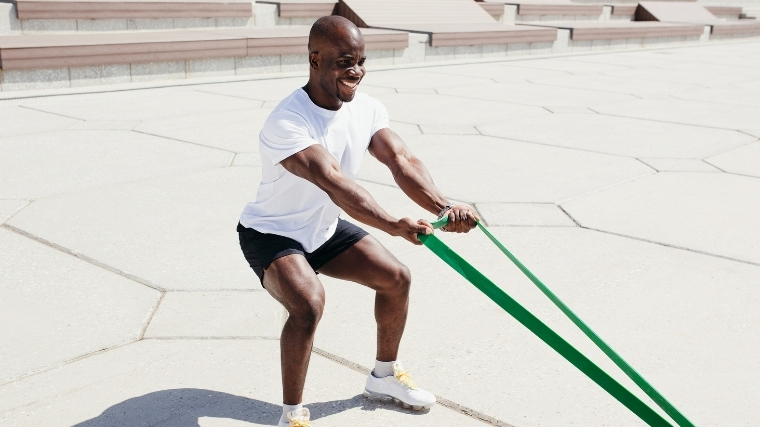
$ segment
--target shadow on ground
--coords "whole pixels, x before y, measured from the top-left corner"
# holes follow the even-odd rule
[[[112,406],[96,417],[78,424],[72,427],[144,427],[160,425],[164,427],[198,427],[200,417],[224,418],[265,425],[277,425],[281,412],[281,406],[259,400],[211,390],[187,388],[158,391],[130,399]],[[347,399],[310,403],[306,404],[315,420],[355,408],[370,411],[380,409],[419,415],[419,412],[405,410],[395,406],[369,401],[360,394]]]

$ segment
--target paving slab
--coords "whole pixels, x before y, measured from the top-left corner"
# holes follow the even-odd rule
[[[708,158],[707,161],[712,164],[727,172],[757,177],[760,177],[760,142],[755,142],[721,154]]]
[[[630,95],[617,93],[587,91],[573,88],[557,87],[550,87],[526,83],[496,83],[485,85],[476,85],[439,89],[438,92],[442,94],[470,98],[503,102],[505,103],[545,107],[587,107],[631,100],[635,98]]]
[[[274,426],[281,413],[281,394],[279,360],[279,342],[271,340],[146,340],[68,365],[60,369],[6,385],[0,391],[3,408],[0,423],[16,426],[38,426],[115,427],[139,425],[157,425],[169,427],[196,425],[203,427],[220,426]],[[423,415],[389,405],[372,403],[363,397],[364,375],[317,355],[312,355],[304,397],[317,426],[328,427],[352,425],[383,426],[393,425],[436,426],[444,425],[481,426],[480,422],[438,405]]]
[[[0,146],[4,154],[0,159],[0,181],[6,184],[0,191],[0,198],[26,198],[31,199],[118,183],[150,178],[195,170],[225,166],[232,160],[232,153],[225,152],[162,138],[125,131],[83,130],[72,130],[22,135],[0,138]]]
[[[420,125],[421,132],[425,134],[452,135],[479,135],[478,130],[474,126],[460,125]]]
[[[478,203],[477,206],[478,211],[489,226],[577,226],[558,206],[553,204],[535,203]]]
[[[494,228],[490,230],[584,320],[697,425],[721,425],[729,418],[738,425],[751,425],[759,414],[752,407],[752,398],[759,392],[758,319],[757,267],[593,231],[567,227]],[[416,251],[399,257],[411,270],[413,278],[410,313],[400,356],[420,384],[460,403],[517,426],[632,426],[645,425],[428,251]],[[456,240],[451,246],[567,340],[634,391],[635,387],[612,364],[479,232]],[[316,346],[353,361],[370,360],[375,350],[371,291],[326,279],[327,309],[317,332]]]
[[[591,108],[602,114],[646,119],[656,121],[678,123],[735,130],[744,129],[751,129],[757,126],[757,117],[760,117],[760,107],[736,106],[688,100],[662,99],[641,99],[637,100],[596,106]]]
[[[460,86],[494,83],[492,79],[483,77],[477,74],[473,74],[465,76],[461,75],[436,73],[423,69],[413,70],[398,70],[375,72],[368,72],[361,82],[361,87],[372,86],[383,87],[397,89],[437,89],[445,87]]]
[[[519,105],[461,97],[429,94],[389,94],[376,96],[386,107],[389,112],[390,119],[418,125],[437,125],[441,124],[452,125],[468,125],[472,126],[484,123],[511,120],[518,121],[525,117],[539,114],[552,114],[540,107]]]
[[[158,292],[135,282],[109,272],[5,229],[0,229],[0,269],[3,273],[0,290],[3,296],[0,301],[0,339],[0,383],[42,369],[57,365],[67,360],[138,338],[142,328],[159,296]]]
[[[41,111],[53,113],[68,117],[86,120],[115,120],[138,121],[155,120],[188,115],[249,109],[262,107],[262,101],[245,99],[236,97],[214,94],[187,89],[166,93],[156,93],[146,92],[139,96],[110,97],[103,99],[93,97],[78,99],[73,97],[70,102],[63,102],[35,103],[28,107]]]
[[[664,158],[641,158],[640,160],[660,172],[721,172],[720,170],[709,164],[699,159],[686,159]]]
[[[543,78],[531,78],[530,82],[541,85],[582,89],[590,91],[597,91],[627,94],[641,96],[647,96],[680,93],[704,89],[702,86],[691,84],[670,82],[652,81],[628,78],[597,75],[582,75],[580,76],[566,76]]]
[[[724,65],[703,63],[697,64],[691,62],[679,64],[664,64],[660,67],[648,67],[631,70],[613,70],[601,72],[602,74],[610,76],[626,77],[677,83],[687,83],[700,85],[706,88],[751,81],[757,79],[756,75],[751,68],[733,67],[728,67]]]
[[[12,217],[31,202],[27,200],[0,200],[0,224],[5,222]]]
[[[562,59],[533,59],[527,58],[519,61],[512,61],[504,64],[508,67],[526,68],[530,69],[559,71],[569,73],[574,75],[595,74],[599,74],[604,71],[621,70],[630,68],[621,64],[604,64],[573,61]],[[542,75],[537,72],[536,76]]]
[[[258,153],[258,135],[266,119],[272,111],[270,107],[223,112],[195,114],[161,120],[150,120],[142,123],[136,127],[135,131],[193,143],[204,146],[217,148],[238,153],[245,152]]]
[[[131,130],[138,126],[141,122],[139,121],[107,120],[89,120],[87,121],[83,121],[71,128],[74,129],[103,130]]]
[[[0,115],[3,119],[0,123],[0,138],[17,135],[69,129],[81,122],[79,120],[48,113],[33,110],[19,106],[14,105],[0,106]]]
[[[255,197],[255,192],[261,177],[260,169],[255,167],[229,167],[129,183],[39,200],[14,217],[9,224],[146,280],[162,288],[191,290],[260,289],[260,283],[243,258],[235,228],[244,205]]]
[[[751,136],[730,130],[715,129],[625,117],[593,114],[554,114],[550,115],[528,117],[513,121],[480,125],[478,129],[482,134],[511,139],[631,157],[701,158],[735,148],[754,140]]]
[[[723,86],[716,88],[704,89],[695,91],[680,92],[672,96],[681,99],[688,99],[741,106],[760,107],[760,87],[754,89],[730,86]]]
[[[205,92],[262,101],[273,101],[277,103],[290,94],[296,89],[305,85],[309,77],[294,77],[292,78],[272,79],[214,84],[194,86],[194,90]]]
[[[447,196],[472,203],[535,202],[552,203],[652,173],[652,169],[633,159],[483,136],[467,135],[421,135],[404,138],[413,153],[423,161],[437,184]],[[393,185],[392,177],[384,166],[366,161],[359,173],[359,178]]]
[[[150,324],[145,333],[145,338],[168,337],[255,337],[278,338],[283,320],[283,307],[264,290],[248,292],[168,292],[164,297]]]
[[[760,223],[756,219],[756,213],[760,206],[760,179],[728,174],[684,173],[660,173],[561,204],[564,209],[583,226],[622,234],[749,262],[760,264]]]
[[[504,63],[484,64],[470,64],[446,66],[442,66],[429,69],[431,73],[439,73],[447,75],[464,76],[468,77],[473,76],[491,79],[497,82],[504,82],[504,83],[525,81],[529,79],[533,79],[566,76],[570,73],[566,71],[536,68],[524,68],[532,62],[529,61],[521,61],[514,64],[523,66],[511,66]]]
[[[409,135],[418,135],[422,133],[422,132],[419,126],[415,124],[411,124],[395,121],[390,121],[390,127],[394,132],[403,137]]]

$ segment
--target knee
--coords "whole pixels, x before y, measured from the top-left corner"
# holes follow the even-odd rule
[[[408,294],[411,286],[411,273],[408,267],[404,265],[399,263],[397,267],[394,270],[390,280],[387,287],[394,293],[401,294]]]
[[[303,299],[297,303],[291,305],[288,310],[290,316],[301,328],[315,329],[321,318],[324,311],[325,300],[324,293],[316,294]]]

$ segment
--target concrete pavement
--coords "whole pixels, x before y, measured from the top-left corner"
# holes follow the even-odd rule
[[[699,426],[755,426],[760,415],[755,401],[760,392],[760,220],[760,41],[628,52],[614,52],[372,71],[360,87],[388,106],[392,126],[423,161],[448,198],[473,204],[496,235],[596,331]],[[306,81],[292,74],[262,80],[214,82],[124,91],[106,86],[87,93],[0,100],[0,426],[274,426],[281,410],[277,337],[284,313],[261,287],[241,256],[234,227],[243,205],[254,196],[261,171],[256,140],[259,128],[277,102]],[[318,331],[305,397],[318,426],[366,425],[371,426],[644,426],[638,419],[422,247],[369,230],[412,270],[414,280],[410,317],[400,356],[419,384],[447,400],[423,415],[361,398],[364,374],[374,358],[373,294],[367,289],[320,276],[327,290],[327,309]],[[634,386],[480,234],[441,236],[490,278],[629,388]],[[403,195],[386,169],[367,155],[358,179],[392,215],[432,218]]]

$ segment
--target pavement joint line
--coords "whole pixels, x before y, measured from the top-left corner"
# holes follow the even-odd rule
[[[105,270],[152,289],[163,293],[167,290],[147,280],[121,270],[94,259],[88,256],[75,251],[42,238],[26,231],[5,223],[0,226],[1,227],[17,234],[35,241],[51,248],[72,256],[90,264]]]
[[[0,223],[1,224],[3,225],[12,219],[22,211],[29,206],[35,201],[33,200],[19,199],[27,202],[25,205],[20,208],[9,217]],[[3,199],[1,200],[5,200],[7,199]]]
[[[640,179],[652,176],[657,174],[658,172],[642,174],[623,181],[589,191],[585,193],[574,196],[571,196],[565,199],[556,202],[554,203],[558,205],[595,194],[629,183]]]
[[[646,166],[652,169],[656,173],[662,172],[653,166],[647,163],[643,160],[640,158],[636,157],[635,159]]]
[[[192,89],[193,91],[206,94],[223,96],[250,101],[255,101],[260,102],[260,105],[256,108],[262,108],[267,101],[259,99],[233,95],[221,93],[206,91],[208,90],[196,89]]]
[[[0,386],[4,386],[30,377],[62,367],[69,364],[73,363],[107,352],[141,341],[140,339],[130,339],[130,340],[107,347],[106,347],[87,353],[65,360],[54,365],[45,367],[14,377],[4,380],[5,382],[0,383]]]
[[[555,204],[573,223],[578,227],[584,228],[583,227],[583,226],[559,204]]]
[[[757,136],[746,131],[742,130],[735,130],[738,132],[742,133],[751,137],[758,138],[754,141],[756,142],[756,141],[760,140],[760,137]]]
[[[143,131],[134,129],[133,129],[128,132],[133,132],[151,136],[184,143],[198,146],[202,147],[216,150],[232,154],[236,154],[234,151],[228,150],[222,148],[210,146],[198,143],[175,138]]]
[[[649,118],[645,118],[632,116],[628,116],[616,114],[604,113],[592,109],[595,107],[587,107],[596,113],[600,115],[633,119],[657,122],[671,124],[693,126],[702,128],[723,130],[734,131],[738,131],[736,129],[725,127],[712,126],[690,123],[679,122],[663,120],[658,120]]]
[[[85,119],[79,118],[66,115],[58,113],[48,111],[24,105],[18,105],[18,107],[38,112],[54,115],[84,122],[87,120]]]
[[[513,425],[505,422],[478,411],[437,395],[435,395],[438,404],[449,409],[475,419],[489,425],[501,427],[516,427]],[[337,363],[364,375],[370,375],[371,369],[360,364],[351,361],[335,354],[313,346],[312,352],[333,362]]]
[[[228,167],[232,167],[236,158],[238,154],[239,153],[234,152],[230,161],[228,165]]]
[[[713,47],[719,45],[756,43],[756,39],[743,40],[739,39],[733,40],[727,39],[712,42],[687,44],[676,46],[650,46],[631,49],[619,49],[599,51],[573,52],[502,58],[489,58],[443,61],[435,63],[427,63],[407,64],[381,67],[371,72],[380,72],[438,67],[453,65],[479,64],[486,63],[505,63],[510,64],[514,62],[543,60],[548,59],[566,60],[568,58],[603,55],[619,53],[632,53],[679,49],[693,49],[707,47]],[[91,87],[80,87],[71,92],[24,95],[4,98],[0,94],[0,101],[59,96],[67,96],[85,94],[92,94],[170,88],[216,84],[225,84],[252,81],[277,80],[308,76],[303,72],[285,72],[247,76],[227,76],[220,80],[216,77],[171,80],[158,83],[145,82],[141,87],[121,87],[114,89],[102,89],[98,90]],[[626,65],[609,64],[629,68],[634,68]]]
[[[734,258],[722,255],[676,245],[663,242],[655,241],[643,238],[605,230],[582,226],[579,226],[584,229],[631,239],[662,246],[691,252],[703,255],[727,260],[750,265],[760,267],[760,263],[744,260]]]
[[[146,319],[141,326],[138,337],[138,340],[142,340],[144,337],[146,332],[165,297],[166,295],[166,291],[160,293],[159,297],[157,299],[154,303],[149,312]]]

